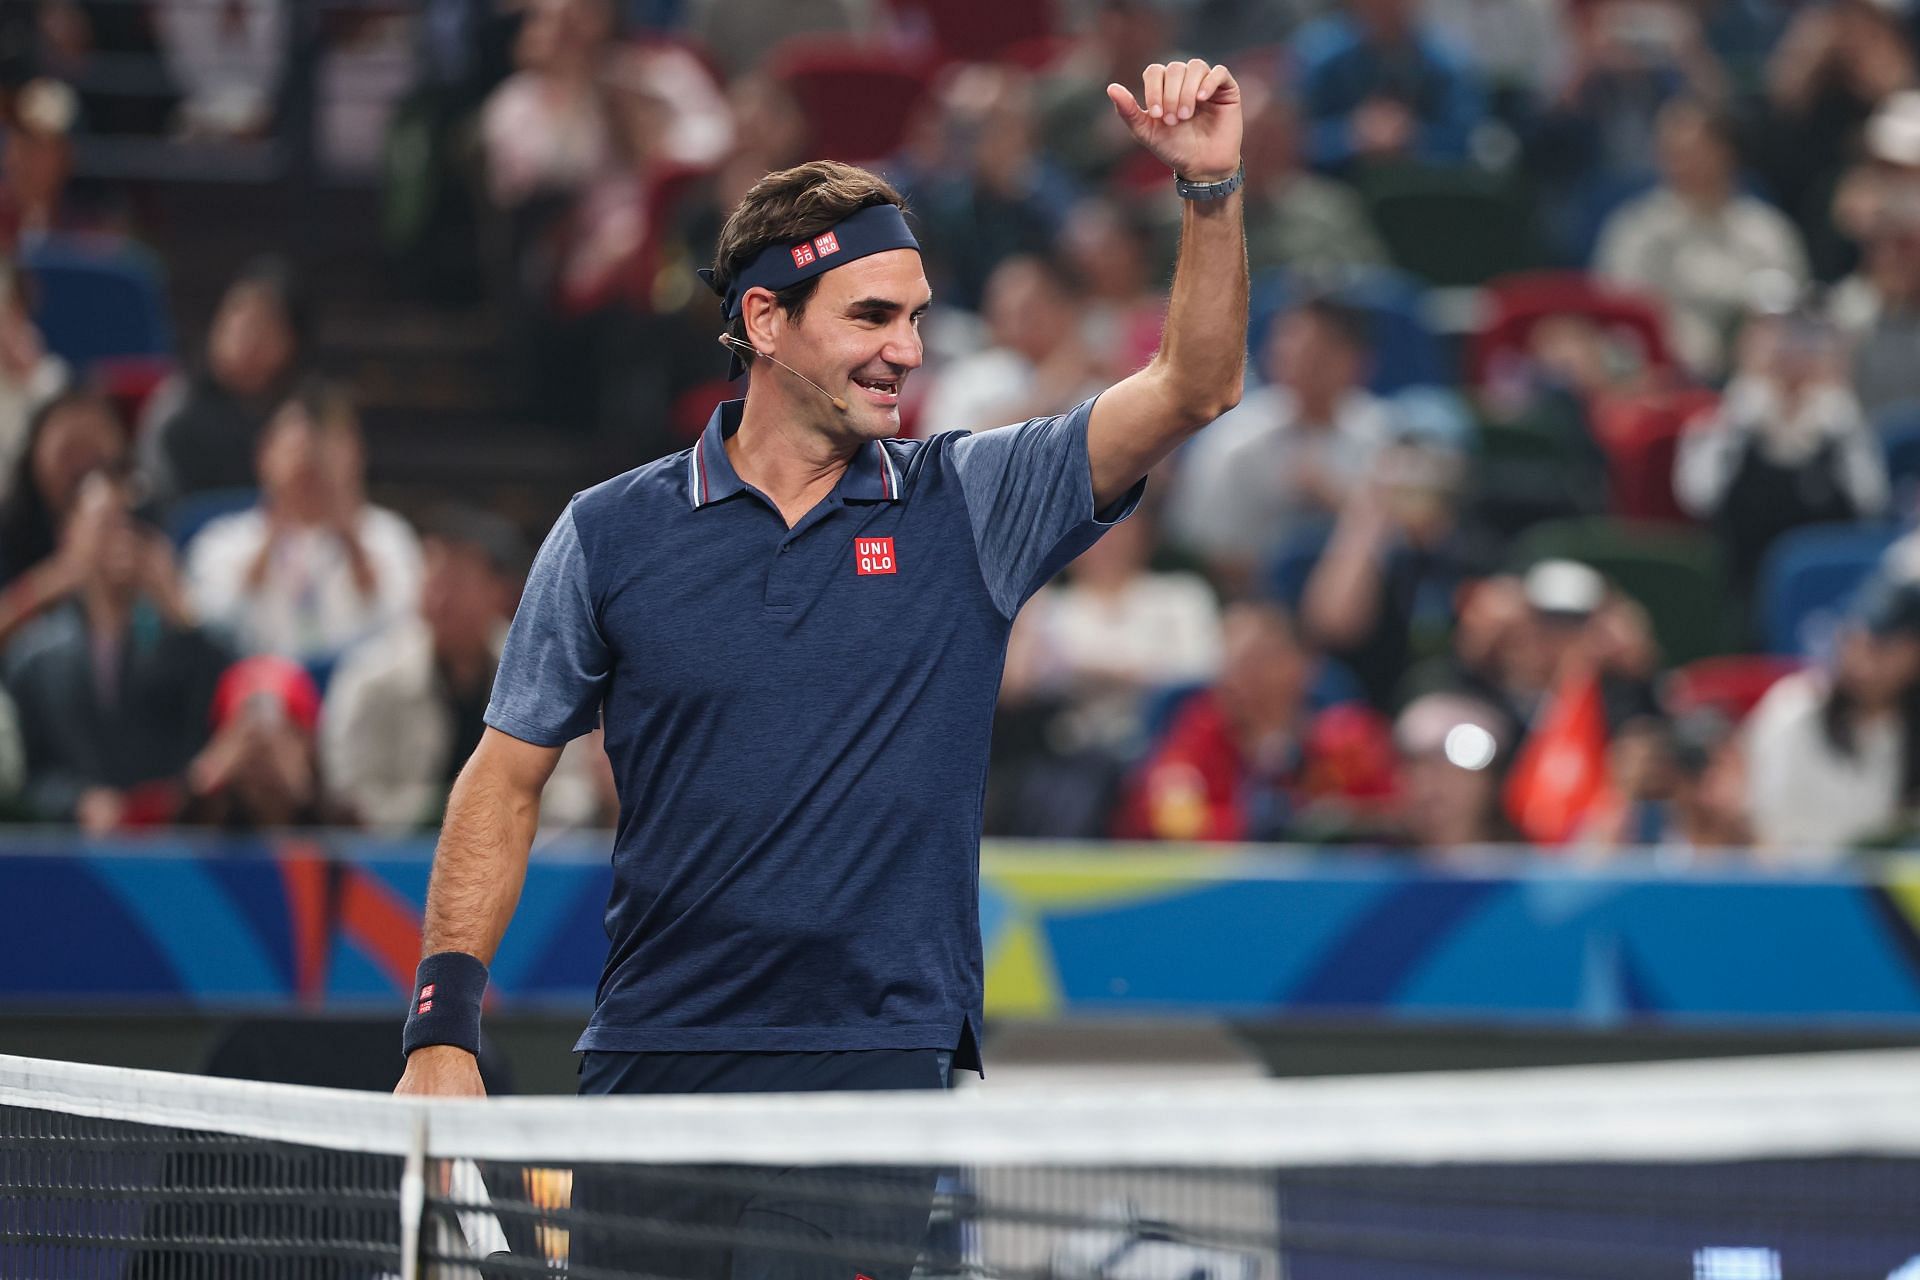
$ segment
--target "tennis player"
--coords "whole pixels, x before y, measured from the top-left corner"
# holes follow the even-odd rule
[[[577,494],[544,541],[504,648],[481,742],[453,788],[431,875],[424,947],[406,1030],[403,1094],[479,1095],[476,1055],[487,970],[520,893],[542,787],[565,743],[602,723],[622,802],[605,925],[611,946],[581,1050],[581,1091],[588,1094],[941,1088],[952,1066],[979,1070],[982,969],[976,870],[990,727],[1010,623],[1027,597],[1138,503],[1148,469],[1239,399],[1248,324],[1239,88],[1227,68],[1196,60],[1146,67],[1140,94],[1110,84],[1113,108],[1187,202],[1163,344],[1147,367],[1063,415],[922,442],[897,439],[902,388],[924,358],[919,326],[933,298],[896,191],[863,169],[821,161],[766,176],[748,192],[723,228],[708,282],[722,298],[725,346],[751,375],[745,399],[721,405],[694,446]],[[736,1256],[718,1275],[806,1275],[793,1260],[764,1265]]]

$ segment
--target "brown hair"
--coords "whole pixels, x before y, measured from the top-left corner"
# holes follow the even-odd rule
[[[724,293],[739,272],[768,246],[815,236],[862,209],[883,204],[906,208],[904,197],[882,177],[854,166],[822,159],[765,175],[749,190],[727,220],[719,234],[713,270],[715,287]],[[776,292],[776,303],[789,317],[798,318],[818,285],[818,275]],[[743,343],[748,342],[743,315],[734,319],[727,332]],[[753,356],[743,351],[742,358],[751,364]]]

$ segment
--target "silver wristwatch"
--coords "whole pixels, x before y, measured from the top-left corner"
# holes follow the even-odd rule
[[[1198,201],[1211,201],[1225,198],[1241,188],[1246,177],[1243,164],[1230,178],[1212,183],[1197,183],[1188,181],[1176,174],[1175,186],[1177,194],[1184,199]]]

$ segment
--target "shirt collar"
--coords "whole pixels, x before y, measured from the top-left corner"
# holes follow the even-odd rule
[[[738,430],[745,405],[744,399],[723,402],[714,411],[690,452],[688,467],[689,494],[692,507],[697,509],[740,493],[746,487],[731,464],[724,441]],[[880,440],[863,444],[836,488],[842,498],[859,501],[898,501],[902,489],[898,465]]]

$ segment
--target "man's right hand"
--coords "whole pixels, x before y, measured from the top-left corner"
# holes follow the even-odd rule
[[[398,1096],[447,1097],[485,1097],[486,1093],[475,1055],[455,1045],[428,1045],[415,1050],[408,1057],[404,1073],[395,1090]]]

